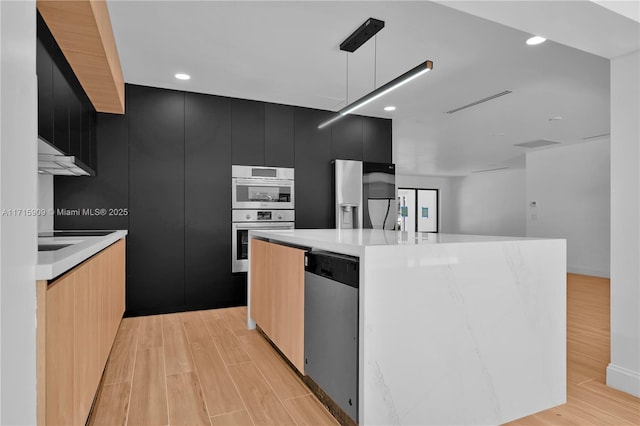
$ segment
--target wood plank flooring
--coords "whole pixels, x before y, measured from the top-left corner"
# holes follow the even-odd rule
[[[233,308],[123,319],[115,343],[89,424],[98,425],[337,425],[336,421],[290,368],[258,332],[246,329],[246,307]]]
[[[258,332],[246,330],[246,307],[213,310],[123,319],[105,373],[105,377],[89,423],[97,425],[268,425],[328,425],[337,423],[305,385]],[[568,403],[510,423],[516,425],[640,425],[640,399],[605,386],[605,373],[609,358],[609,280],[579,275],[569,274],[567,286],[567,387]]]

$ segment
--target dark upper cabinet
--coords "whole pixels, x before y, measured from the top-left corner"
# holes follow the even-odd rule
[[[72,94],[71,90],[64,73],[60,68],[54,65],[53,70],[53,113],[54,123],[53,144],[66,154],[70,153],[69,111],[70,98]]]
[[[231,100],[227,98],[190,93],[185,93],[185,164],[189,164],[185,171],[185,290],[184,295],[186,304],[192,307],[199,306],[231,306],[245,303],[244,294],[239,287],[233,285],[231,271]]]
[[[51,50],[53,41],[42,18],[38,14],[37,27],[37,43],[36,66],[38,85],[38,134],[48,142],[53,143],[54,122],[53,109],[53,61],[49,52]]]
[[[231,129],[232,151],[232,164],[243,165],[253,165],[260,166],[265,165],[265,111],[263,102],[245,100],[241,99],[231,99]]]
[[[128,85],[126,91],[127,113],[129,117],[129,165],[130,169],[129,190],[130,201],[129,210],[127,310],[140,313],[146,310],[167,309],[184,305],[184,238],[185,208],[184,93],[175,91]]]
[[[331,112],[301,108],[295,108],[295,193],[296,228],[333,228],[332,214],[333,207],[331,183],[332,179],[331,152],[331,128],[326,128],[319,130],[316,126],[331,116]]]
[[[78,158],[87,166],[94,170],[96,166],[96,153],[95,110],[63,54],[41,16],[37,13],[37,42],[36,65],[38,81],[38,134],[41,138],[54,145],[66,155],[72,155]]]
[[[392,120],[386,119],[367,117],[363,117],[363,161],[371,162],[392,163]]]
[[[97,168],[93,160],[94,151],[96,151],[96,140],[94,136],[95,132],[93,128],[95,125],[95,120],[96,114],[92,114],[91,105],[87,105],[89,101],[84,101],[81,110],[81,153],[80,158],[83,163],[97,172]]]
[[[81,124],[82,112],[82,105],[80,99],[71,91],[69,98],[69,150],[67,153],[81,159],[82,157],[82,128]]]
[[[89,139],[90,147],[88,151],[88,164],[97,174],[99,171],[98,162],[97,160],[98,156],[97,139],[98,141],[97,130],[97,115],[95,112],[89,114],[89,118],[88,123],[90,135]],[[125,140],[129,141],[127,135]],[[100,149],[101,152],[104,152],[104,149]]]
[[[356,160],[361,161],[363,158],[363,121],[367,119],[356,115],[348,115],[337,121],[331,126],[332,138],[331,144],[332,154],[332,159]]]
[[[283,105],[266,103],[264,107],[265,109],[265,165],[276,167],[294,167],[294,107]]]

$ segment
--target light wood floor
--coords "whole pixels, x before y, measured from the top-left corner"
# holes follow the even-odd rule
[[[283,425],[307,425],[338,424],[290,368],[271,347],[262,336],[255,331],[246,330],[246,307],[213,310],[123,319],[106,370],[101,390],[89,423],[93,425]]]
[[[243,425],[284,424],[317,425],[336,424],[334,420],[281,358],[257,332],[245,330],[246,307],[123,319],[106,369],[102,386],[90,424],[128,425]],[[568,274],[567,361],[568,403],[564,405],[518,420],[510,425],[640,425],[640,399],[607,387],[605,383],[605,372],[609,359],[609,281],[604,279]]]

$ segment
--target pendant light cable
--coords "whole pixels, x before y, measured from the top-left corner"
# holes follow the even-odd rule
[[[346,90],[345,101],[345,105],[349,105],[349,64],[348,57],[349,59],[349,54],[350,53],[346,52]]]
[[[377,89],[377,33],[374,37],[374,90]]]

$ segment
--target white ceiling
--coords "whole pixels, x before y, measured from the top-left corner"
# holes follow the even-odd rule
[[[432,2],[363,1],[317,2],[233,1],[109,1],[108,5],[126,82],[316,108],[336,110],[345,105],[348,57],[349,102],[374,89],[374,67],[378,87],[427,59],[434,61],[434,70],[358,111],[364,115],[394,118],[394,158],[399,174],[430,175],[463,175],[473,171],[501,167],[522,167],[526,149],[512,145],[538,139],[552,139],[564,145],[583,142],[585,137],[609,133],[609,60],[553,41],[532,48],[524,43],[530,34]],[[638,34],[638,23],[590,2],[567,2],[588,4],[611,15],[604,23],[613,27],[601,31],[617,49],[629,49],[628,36]],[[384,30],[351,55],[339,50],[337,45],[370,16],[386,21]],[[444,112],[505,90],[512,90],[511,94],[451,115]],[[191,73],[191,80],[184,82],[173,79],[175,72]],[[381,108],[391,104],[398,106],[394,113],[386,113]],[[561,115],[563,120],[548,120]]]

